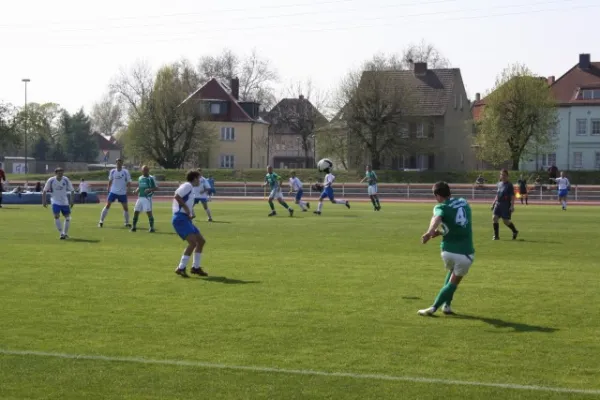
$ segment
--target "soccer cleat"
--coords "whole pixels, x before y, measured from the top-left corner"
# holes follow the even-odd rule
[[[310,203],[307,202],[306,205],[307,209],[310,209]]]
[[[380,211],[381,210],[381,206],[379,205],[378,204],[376,211]]]
[[[208,218],[207,222],[208,221],[209,222],[213,222],[213,220],[212,217]]]
[[[302,209],[302,212],[306,212],[309,210],[307,209]]]
[[[268,214],[269,217],[276,216],[276,211],[272,211],[272,212]]]
[[[189,278],[189,276],[186,271],[185,269],[181,269],[177,268],[175,271],[176,274],[184,278]]]
[[[60,235],[60,240],[65,240],[66,238],[67,237],[63,234]]]
[[[135,227],[133,227],[129,230],[132,232],[136,232],[137,230],[137,228]]]
[[[345,206],[349,209],[350,209],[350,205],[349,201],[346,201]]]
[[[127,223],[124,225],[126,228],[130,228],[133,226],[131,224]]]
[[[433,306],[426,309],[419,310],[418,313],[419,315],[424,316],[432,316],[437,310]]]
[[[499,236],[493,236],[493,239],[491,240],[496,240],[494,241],[499,240]]]
[[[99,222],[98,225],[99,228],[102,228],[103,226],[103,222]]]
[[[294,210],[290,208],[288,209],[289,213],[289,216],[292,217],[293,217],[294,211]]]
[[[319,211],[314,211],[313,213],[316,215],[321,215],[321,212]]]
[[[155,233],[156,232],[154,228],[151,228],[147,231],[150,233]]]
[[[442,310],[445,315],[453,315],[454,313],[451,308],[451,306],[445,304]]]
[[[201,276],[208,276],[208,275],[203,269],[199,267],[200,268],[191,268],[191,273],[194,274]]]
[[[515,231],[517,232],[514,232],[512,236],[512,240],[516,240],[519,233],[519,231]]]

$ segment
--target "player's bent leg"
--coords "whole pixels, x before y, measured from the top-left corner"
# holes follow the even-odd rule
[[[509,218],[503,218],[503,222],[512,232],[512,239],[515,240],[517,239],[518,233],[519,233],[514,224],[511,220],[509,216],[506,216]]]
[[[194,251],[193,265],[190,273],[202,276],[209,276],[201,267],[201,261],[203,249],[206,242],[203,236],[199,233],[197,233],[195,238],[196,244]]]

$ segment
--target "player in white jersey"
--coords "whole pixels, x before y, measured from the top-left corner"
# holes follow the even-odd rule
[[[564,176],[564,172],[561,172],[559,178],[554,179],[557,185],[558,197],[559,201],[562,205],[562,210],[566,212],[567,206],[567,197],[570,187],[570,183],[568,179]]]
[[[123,206],[125,227],[131,228],[129,221],[129,216],[127,198],[127,194],[129,190],[131,182],[131,176],[128,170],[123,168],[123,163],[122,159],[116,159],[116,168],[111,170],[109,173],[108,195],[106,204],[102,211],[98,225],[101,228],[107,215],[112,203],[116,200]]]
[[[289,180],[289,194],[296,192],[295,199],[295,203],[299,205],[303,212],[306,212],[310,207],[310,203],[302,201],[303,191],[303,184],[296,175],[296,171],[292,171]]]
[[[323,170],[326,174],[323,185],[318,187],[322,187],[322,192],[319,199],[319,203],[317,209],[314,213],[321,216],[321,212],[323,204],[323,199],[328,198],[334,204],[338,204],[345,205],[349,210],[350,206],[349,201],[343,200],[336,200],[334,195],[333,184],[335,180],[335,176],[331,172],[329,168]]]
[[[199,183],[198,187],[194,187],[194,205],[201,203],[206,213],[208,218],[208,222],[213,222],[211,211],[208,207],[209,195],[211,190],[211,186],[209,182],[206,178],[202,176],[202,169],[197,169],[200,174]],[[192,208],[193,215],[195,218],[195,213]]]
[[[194,252],[193,263],[191,273],[201,276],[207,276],[207,273],[202,270],[201,265],[201,258],[205,240],[198,229],[193,223],[194,189],[200,185],[200,172],[193,170],[187,173],[186,180],[175,192],[172,207],[173,214],[172,221],[173,228],[182,240],[186,240],[188,244],[177,268],[174,273],[186,278],[190,276],[186,272],[187,265],[190,257]]]
[[[54,215],[56,228],[59,230],[61,240],[67,239],[71,220],[71,212],[74,202],[74,188],[70,180],[64,176],[64,170],[60,167],[55,169],[55,176],[48,179],[42,191],[42,203],[43,207],[47,208],[47,193],[50,192],[51,196],[52,211]],[[65,220],[63,228],[60,218],[61,213],[64,216]]]

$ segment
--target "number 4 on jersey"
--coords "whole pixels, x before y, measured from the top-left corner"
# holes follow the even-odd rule
[[[464,227],[468,222],[466,215],[466,213],[464,207],[461,207],[457,209],[457,211],[455,219],[455,224],[459,226]]]

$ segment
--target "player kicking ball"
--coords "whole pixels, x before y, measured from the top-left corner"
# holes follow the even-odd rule
[[[333,188],[333,184],[335,180],[335,176],[331,172],[331,167],[322,169],[326,174],[323,185],[316,183],[318,184],[313,185],[314,190],[321,191],[321,193],[317,210],[313,213],[320,216],[323,205],[323,202],[325,198],[329,199],[331,203],[336,204],[344,205],[350,210],[350,205],[349,201],[343,200],[336,200]]]
[[[71,220],[71,209],[73,208],[74,196],[74,188],[70,180],[64,176],[64,170],[58,167],[55,171],[55,176],[48,179],[42,191],[42,204],[44,208],[47,208],[47,193],[51,191],[51,197],[52,211],[54,215],[55,224],[60,234],[60,239],[63,240],[67,239]],[[65,219],[64,228],[61,222],[60,217],[61,213]]]
[[[194,188],[200,185],[200,172],[193,170],[187,173],[186,178],[186,182],[179,186],[175,193],[172,206],[173,215],[172,220],[172,224],[175,231],[181,239],[187,241],[188,244],[178,266],[175,271],[176,274],[185,278],[189,277],[186,271],[188,262],[193,252],[193,264],[191,269],[191,273],[201,276],[209,276],[206,272],[201,269],[201,261],[203,249],[206,242],[199,230],[193,223]]]
[[[140,212],[144,212],[147,214],[150,228],[148,232],[155,233],[154,224],[154,219],[152,207],[152,197],[157,188],[156,180],[150,173],[149,167],[144,165],[142,168],[142,174],[138,179],[138,188],[133,192],[138,194],[138,199],[134,207],[133,225],[130,232],[136,232]]]
[[[281,188],[281,184],[282,178],[277,174],[273,172],[272,166],[267,166],[267,172],[263,186],[269,186],[271,190],[268,199],[268,201],[271,211],[268,215],[270,217],[278,215],[275,210],[273,200],[277,199],[280,205],[287,209],[291,218],[295,212],[284,200]]]
[[[422,243],[425,244],[432,238],[442,235],[441,250],[441,256],[447,272],[445,283],[436,298],[432,306],[418,311],[419,316],[432,316],[443,305],[443,314],[452,314],[451,303],[459,284],[467,274],[473,262],[475,250],[473,245],[471,213],[471,209],[465,198],[452,198],[449,185],[445,182],[437,182],[433,188],[433,193],[438,203],[434,208],[433,215],[428,230],[422,237]]]

